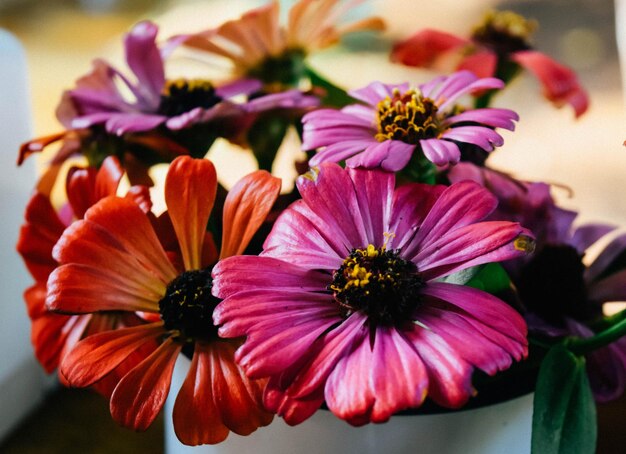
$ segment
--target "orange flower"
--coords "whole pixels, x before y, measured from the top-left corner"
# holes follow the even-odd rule
[[[220,27],[195,34],[184,35],[173,38],[172,44],[185,46],[203,51],[211,56],[229,60],[232,66],[232,76],[256,76],[267,82],[284,82],[285,72],[289,72],[289,67],[310,52],[325,48],[337,43],[342,35],[361,30],[384,30],[384,22],[379,17],[371,17],[341,25],[337,25],[341,17],[363,0],[300,0],[291,7],[286,27],[279,24],[279,3],[274,1],[244,14],[238,19],[225,22]]]
[[[68,228],[54,250],[55,257],[62,265],[52,273],[48,282],[47,304],[50,309],[71,313],[92,313],[100,311],[141,312],[150,323],[94,335],[81,341],[62,363],[62,371],[72,386],[83,387],[95,383],[151,342],[158,341],[159,347],[144,355],[145,359],[119,380],[110,400],[111,415],[120,425],[144,431],[159,413],[168,394],[175,361],[180,352],[193,354],[190,370],[176,400],[173,415],[175,431],[182,442],[191,445],[221,442],[232,431],[244,435],[270,423],[273,416],[262,408],[262,391],[266,382],[248,379],[234,361],[233,355],[241,340],[221,340],[212,321],[212,312],[219,300],[211,295],[211,270],[218,258],[217,248],[206,228],[216,196],[217,182],[214,166],[209,160],[180,157],[173,161],[166,179],[165,196],[168,212],[161,220],[170,221],[177,240],[176,252],[166,251],[149,217],[132,201],[111,197],[103,200],[86,212],[85,219]],[[224,207],[221,258],[242,253],[270,210],[280,190],[280,181],[264,171],[257,171],[243,178],[228,194]]]

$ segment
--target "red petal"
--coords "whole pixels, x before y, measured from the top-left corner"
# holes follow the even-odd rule
[[[28,158],[32,153],[40,152],[46,147],[52,143],[63,139],[69,132],[65,131],[63,132],[38,138],[31,141],[25,143],[21,145],[17,161],[17,165],[21,165],[27,157]]]
[[[26,208],[25,215],[26,223],[22,226],[16,248],[22,257],[29,271],[37,281],[46,281],[48,276],[57,265],[52,256],[52,249],[64,231],[65,226],[60,220],[49,199],[43,194],[35,193],[30,200]]]
[[[496,70],[497,58],[495,54],[487,51],[483,51],[468,56],[463,59],[458,66],[456,70],[469,70],[477,76],[481,78],[490,77],[494,76]]]
[[[118,424],[139,431],[146,430],[157,416],[165,402],[169,391],[174,366],[182,345],[168,338],[162,345],[136,367],[123,377],[115,389],[111,397],[110,406],[111,415]]]
[[[395,44],[391,53],[391,60],[405,65],[419,67],[429,67],[434,66],[439,58],[444,54],[460,48],[470,42],[467,40],[448,33],[430,29],[425,29],[420,31],[406,40]]]
[[[200,269],[202,265],[201,258],[204,238],[209,216],[214,203],[217,189],[217,179],[214,166],[210,161],[203,159],[194,159],[187,156],[180,156],[173,161],[167,174],[165,186],[165,198],[168,209],[180,246],[186,270]]]
[[[574,109],[577,118],[587,110],[589,103],[588,94],[578,82],[576,74],[569,68],[559,63],[542,53],[535,51],[521,51],[513,54],[510,58],[535,75],[539,80],[543,86],[544,96],[558,106],[569,103]]]
[[[266,426],[272,419],[272,415],[263,410],[261,397],[264,381],[250,381],[235,364],[233,358],[235,346],[227,342],[217,342],[212,344],[196,343],[192,364],[182,388],[178,395],[174,408],[174,426],[178,437],[184,444],[193,445],[218,443],[227,437],[229,429],[241,435],[247,435],[260,426]]]
[[[223,229],[223,235],[220,258],[224,258],[234,255],[241,255],[253,236],[264,221],[279,194],[281,185],[280,179],[273,177],[266,171],[256,171],[239,180],[235,186],[230,190],[224,204]]]
[[[86,387],[100,380],[119,365],[135,351],[163,334],[162,322],[117,330],[108,331],[90,336],[80,341],[73,350],[64,357],[61,366],[62,373],[74,387]]]

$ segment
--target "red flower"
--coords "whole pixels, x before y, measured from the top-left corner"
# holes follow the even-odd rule
[[[480,77],[499,77],[507,82],[515,76],[521,67],[531,72],[542,83],[544,97],[559,107],[565,104],[571,104],[578,118],[587,110],[589,103],[588,94],[579,83],[573,71],[542,53],[532,49],[528,42],[528,38],[535,28],[535,23],[509,11],[490,12],[482,24],[476,27],[469,38],[460,37],[447,33],[430,29],[421,30],[409,38],[396,44],[391,53],[392,61],[415,67],[433,67],[448,66],[451,60],[456,62],[456,70],[466,69],[471,71]]]
[[[124,173],[116,158],[111,157],[106,159],[100,169],[72,167],[69,171],[66,182],[66,191],[69,202],[57,212],[52,205],[49,194],[51,186],[44,176],[40,181],[38,190],[29,201],[25,213],[25,223],[21,229],[16,249],[21,254],[28,269],[36,282],[23,293],[30,318],[32,322],[31,337],[37,359],[48,373],[58,368],[60,361],[74,346],[79,340],[87,335],[139,322],[136,317],[122,316],[118,313],[103,313],[80,315],[62,315],[48,311],[45,306],[46,290],[46,282],[49,276],[58,265],[52,256],[53,248],[67,226],[76,218],[82,218],[86,210],[100,199],[115,194],[120,180]],[[146,210],[150,209],[146,188],[132,187],[128,195],[143,203]],[[96,384],[96,389],[104,394],[109,394],[112,390],[107,380]],[[62,383],[67,384],[63,376],[58,374]]]
[[[273,416],[263,409],[261,401],[265,381],[250,380],[234,362],[233,355],[241,340],[221,340],[212,321],[212,313],[219,300],[211,295],[211,268],[218,258],[216,247],[206,228],[216,195],[217,181],[213,164],[207,160],[179,157],[172,163],[166,179],[165,194],[169,220],[177,238],[176,255],[182,262],[178,267],[163,247],[149,217],[131,201],[112,197],[104,199],[86,212],[85,219],[68,228],[54,250],[55,257],[62,265],[53,272],[48,282],[48,308],[71,313],[92,313],[103,311],[142,312],[152,323],[93,335],[81,341],[62,363],[62,371],[73,386],[82,387],[95,383],[115,368],[126,363],[131,355],[155,340],[159,345],[119,381],[110,399],[111,414],[120,425],[144,431],[159,413],[168,394],[175,361],[180,352],[193,353],[190,370],[176,400],[173,413],[175,431],[183,443],[192,445],[221,442],[231,430],[243,435],[269,423]],[[280,181],[264,171],[257,171],[242,179],[228,194],[224,207],[221,258],[242,253],[274,203],[280,188]]]

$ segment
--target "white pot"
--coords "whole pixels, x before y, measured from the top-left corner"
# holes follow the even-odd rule
[[[243,437],[231,433],[225,441],[217,445],[207,445],[192,447],[182,445],[175,436],[171,416],[175,397],[186,375],[190,363],[184,356],[177,363],[168,400],[165,407],[165,454],[203,453],[238,454],[252,453],[257,454],[289,454],[340,453],[344,454],[393,453],[428,453],[445,454],[449,453],[478,454],[529,454],[530,447],[533,394],[502,403],[477,409],[437,415],[399,415],[391,418],[389,422],[377,425],[371,424],[356,428],[337,418],[330,411],[320,410],[308,420],[295,427],[291,427],[278,417],[267,427],[261,428],[249,436]]]

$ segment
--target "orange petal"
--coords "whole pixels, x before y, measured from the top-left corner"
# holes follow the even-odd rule
[[[28,158],[32,153],[40,152],[46,147],[52,143],[63,139],[69,133],[66,131],[60,133],[38,138],[31,141],[25,143],[21,145],[17,161],[17,165],[21,165],[27,157]]]
[[[216,406],[212,395],[210,349],[208,344],[198,342],[195,346],[193,358],[185,380],[177,396],[173,411],[173,419],[175,432],[180,441],[186,445],[215,444],[224,440],[229,435],[229,430],[222,421],[220,413]]]
[[[279,194],[281,185],[280,179],[273,177],[266,171],[256,171],[241,179],[229,192],[224,205],[223,228],[223,237],[220,258],[241,254],[265,219]]]
[[[164,333],[162,323],[150,324],[95,334],[80,341],[62,360],[61,369],[62,373],[74,387],[86,387],[100,380],[125,360],[135,351]]]
[[[187,156],[180,156],[173,161],[167,174],[165,186],[165,198],[171,220],[179,242],[184,264],[186,270],[201,269],[201,258],[204,238],[208,221],[215,199],[217,188],[217,179],[214,166],[210,161],[203,159],[194,159]]]
[[[162,345],[136,367],[123,377],[113,392],[110,402],[110,409],[113,419],[120,425],[139,431],[145,431],[157,416],[163,406],[168,395],[174,366],[182,345],[168,337]]]

